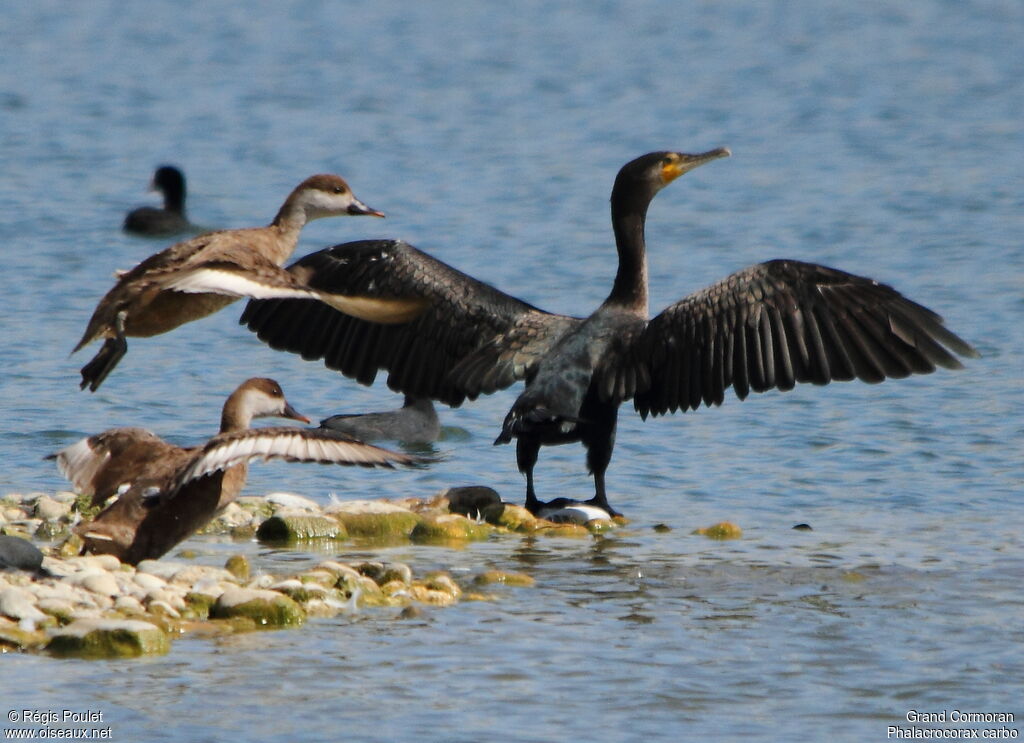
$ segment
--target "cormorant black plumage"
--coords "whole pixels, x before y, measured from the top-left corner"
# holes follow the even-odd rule
[[[611,512],[603,479],[612,453],[619,405],[630,398],[642,417],[721,404],[730,386],[742,400],[752,391],[792,388],[796,383],[857,379],[872,383],[961,365],[954,355],[977,356],[975,349],[943,326],[941,317],[880,282],[818,265],[792,260],[775,260],[749,267],[683,299],[649,320],[644,230],[647,208],[658,191],[681,174],[731,153],[724,148],[696,155],[671,152],[649,153],[623,166],[615,180],[610,209],[620,264],[609,297],[587,319],[547,313],[460,272],[401,241],[374,240],[342,244],[308,255],[288,268],[316,289],[344,295],[422,301],[422,312],[411,322],[387,325],[363,322],[316,301],[291,299],[251,300],[241,320],[269,345],[318,360],[368,385],[382,368],[392,389],[457,405],[524,379],[527,385],[509,411],[495,444],[517,440],[517,462],[527,480],[526,507],[536,514],[546,506],[536,496],[532,472],[541,446],[578,441],[587,448],[587,464],[595,480],[595,496],[588,502]]]

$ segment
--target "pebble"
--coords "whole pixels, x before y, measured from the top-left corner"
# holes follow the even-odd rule
[[[41,568],[44,557],[43,553],[30,541],[17,537],[5,535],[0,535],[0,568],[12,568],[31,571],[36,571]]]
[[[71,503],[62,503],[48,496],[43,495],[37,499],[35,503],[34,514],[37,517],[47,521],[54,521],[62,518],[66,516],[70,513],[71,507]]]
[[[26,590],[15,587],[9,587],[0,592],[0,614],[19,621],[36,623],[46,619],[47,615],[36,608],[34,596]]]
[[[179,551],[174,559],[147,560],[134,567],[123,564],[113,555],[70,555],[74,545],[45,547],[45,557],[34,542],[18,539],[11,544],[29,548],[47,572],[0,571],[0,622],[20,622],[32,637],[19,646],[29,652],[47,647],[53,654],[83,657],[118,657],[121,631],[131,635],[129,654],[165,653],[171,639],[194,630],[210,637],[257,627],[297,626],[310,616],[330,617],[346,611],[370,607],[409,607],[415,602],[439,607],[458,602],[463,590],[448,574],[439,573],[416,581],[408,564],[371,559],[354,565],[330,559],[291,575],[262,573],[238,555],[227,563],[233,569],[192,563],[187,551]],[[427,518],[508,532],[525,530],[476,522],[448,513],[447,498],[335,502],[325,508],[313,500],[288,493],[276,493],[266,498],[246,497],[226,508],[216,528],[257,525],[272,515],[291,512],[322,517],[326,513],[411,516],[418,522]],[[74,493],[63,491],[53,495],[37,493],[2,497],[0,514],[17,522],[10,527],[31,534],[36,526],[73,523],[77,518]],[[493,507],[495,494],[485,493],[479,499]],[[414,615],[419,611],[413,607],[404,616]],[[87,644],[72,642],[87,637]]]
[[[88,590],[99,595],[110,597],[118,595],[120,592],[116,579],[109,573],[96,573],[87,576],[83,579],[81,585]]]
[[[132,578],[135,583],[143,589],[147,591],[151,591],[162,588],[166,585],[166,581],[158,576],[147,573],[137,572]]]
[[[274,492],[265,496],[266,501],[275,505],[307,511],[320,511],[322,507],[320,503],[309,498],[295,494],[282,492]]]

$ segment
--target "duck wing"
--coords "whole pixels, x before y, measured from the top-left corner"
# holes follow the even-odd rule
[[[337,432],[293,427],[263,427],[219,434],[195,451],[187,465],[180,468],[169,485],[168,492],[172,495],[188,483],[208,475],[254,459],[268,460],[277,459],[293,462],[315,462],[324,464],[355,465],[368,467],[423,464],[427,460],[367,444]]]
[[[111,429],[85,438],[45,458],[55,460],[60,473],[71,482],[76,492],[92,497],[94,505],[100,504],[123,488],[128,487],[138,478],[147,476],[156,464],[174,459],[178,453],[184,451],[145,429],[132,427]]]
[[[408,315],[402,320],[372,322],[339,311],[321,302],[287,299],[250,301],[240,320],[273,348],[299,353],[306,359],[323,359],[325,364],[367,385],[373,382],[379,369],[389,371],[388,387],[419,397],[428,397],[455,405],[523,379],[558,338],[580,320],[542,311],[461,272],[402,241],[372,240],[341,244],[306,256],[287,268],[308,286],[327,295],[342,296],[365,303],[361,317],[372,318],[375,311],[387,312],[394,308]]]
[[[945,327],[940,316],[878,281],[819,265],[791,260],[774,260],[746,268],[669,306],[629,342],[628,361],[605,370],[604,390],[628,389],[628,380],[634,379],[634,405],[642,416],[721,404],[730,385],[742,401],[751,391],[786,390],[803,381],[823,385],[832,381],[859,379],[868,383],[932,372],[938,366],[955,370],[962,366],[954,354],[976,358],[978,351]]]

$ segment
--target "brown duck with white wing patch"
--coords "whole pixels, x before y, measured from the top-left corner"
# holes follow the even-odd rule
[[[77,527],[88,552],[113,554],[128,564],[159,557],[202,527],[239,495],[247,478],[247,461],[257,458],[367,466],[413,465],[422,460],[367,444],[340,433],[314,428],[282,427],[248,428],[253,418],[275,416],[310,422],[287,402],[277,381],[252,377],[231,393],[223,408],[220,433],[201,446],[184,448],[170,444],[140,428],[116,428],[81,440],[48,458],[56,459],[58,468],[82,494],[91,495],[97,505],[116,493],[120,497],[92,521]]]
[[[280,268],[295,250],[302,227],[312,219],[342,215],[385,216],[362,203],[340,176],[321,174],[308,178],[292,191],[269,226],[211,232],[176,244],[152,256],[119,276],[116,284],[99,303],[73,353],[97,339],[106,338],[104,346],[83,369],[81,387],[95,391],[127,352],[126,336],[147,337],[165,333],[185,323],[208,316],[241,297],[267,298],[298,297],[323,300],[353,315],[379,323],[405,319],[407,312],[383,302],[332,295],[310,289],[301,277]]]

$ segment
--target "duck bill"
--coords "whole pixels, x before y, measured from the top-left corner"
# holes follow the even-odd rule
[[[310,419],[300,413],[288,403],[286,402],[284,410],[281,415],[284,417],[296,420],[307,424],[312,423]]]
[[[384,213],[367,206],[358,200],[354,200],[349,206],[347,212],[350,215],[359,215],[372,216],[381,218],[385,217]]]

